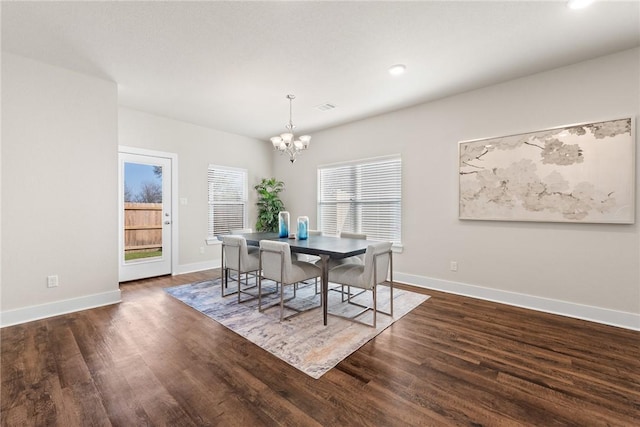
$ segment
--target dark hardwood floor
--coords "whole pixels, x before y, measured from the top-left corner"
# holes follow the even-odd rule
[[[1,330],[1,418],[3,426],[110,426],[170,425],[175,426],[245,426],[278,425],[303,426],[531,425],[622,426],[638,425],[640,418],[640,333],[428,290],[432,298],[379,335],[316,381],[212,320],[167,295],[162,288],[218,276],[218,270],[177,276],[143,280],[121,285],[123,303],[6,328]]]

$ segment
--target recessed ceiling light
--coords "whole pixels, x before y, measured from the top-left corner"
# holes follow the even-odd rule
[[[406,69],[406,66],[403,64],[398,64],[391,66],[388,70],[388,71],[390,74],[395,76],[400,75],[404,73]]]
[[[568,2],[567,6],[572,9],[580,9],[585,8],[595,1],[596,0],[568,0]]]

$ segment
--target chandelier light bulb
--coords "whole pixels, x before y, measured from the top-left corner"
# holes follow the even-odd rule
[[[309,147],[310,143],[311,136],[307,135],[300,136],[300,140],[302,145],[302,149],[306,149]]]
[[[281,134],[281,137],[284,142],[288,145],[290,144],[293,137],[293,134],[291,133],[283,133],[285,134]]]
[[[282,138],[280,137],[272,137],[270,139],[272,143],[274,148],[278,148],[280,145],[282,141]]]

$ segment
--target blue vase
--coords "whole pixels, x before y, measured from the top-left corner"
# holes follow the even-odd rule
[[[297,220],[298,231],[297,231],[299,240],[306,240],[308,237],[308,228],[309,220],[307,216],[300,216]]]
[[[279,226],[279,237],[282,238],[287,238],[289,237],[289,233],[290,217],[289,212],[285,211],[281,211],[278,216]]]

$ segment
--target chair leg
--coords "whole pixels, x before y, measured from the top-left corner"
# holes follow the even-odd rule
[[[221,296],[224,297],[225,295],[225,291],[228,287],[228,277],[229,273],[228,268],[223,267],[222,270],[222,283],[223,281],[221,288]]]
[[[262,281],[262,277],[261,275],[256,279],[258,282],[258,306],[259,312],[262,312],[261,301],[262,303],[262,294],[261,287]]]
[[[241,284],[241,280],[242,274],[238,273],[237,277],[234,278],[229,268],[225,267],[223,270],[223,275],[222,279],[223,283],[221,285],[221,296],[226,297],[234,294],[239,291]],[[228,281],[237,281],[238,290],[229,293],[225,293],[226,290],[228,290]]]
[[[390,314],[392,318],[393,316],[393,281],[391,281],[389,287],[390,285]]]
[[[377,285],[374,284],[372,291],[373,291],[373,327],[376,328],[377,320],[376,316],[377,314]]]
[[[282,285],[280,295],[280,322],[282,322],[284,318],[283,316],[284,308],[284,285]],[[295,284],[294,286],[294,293],[295,291]]]

